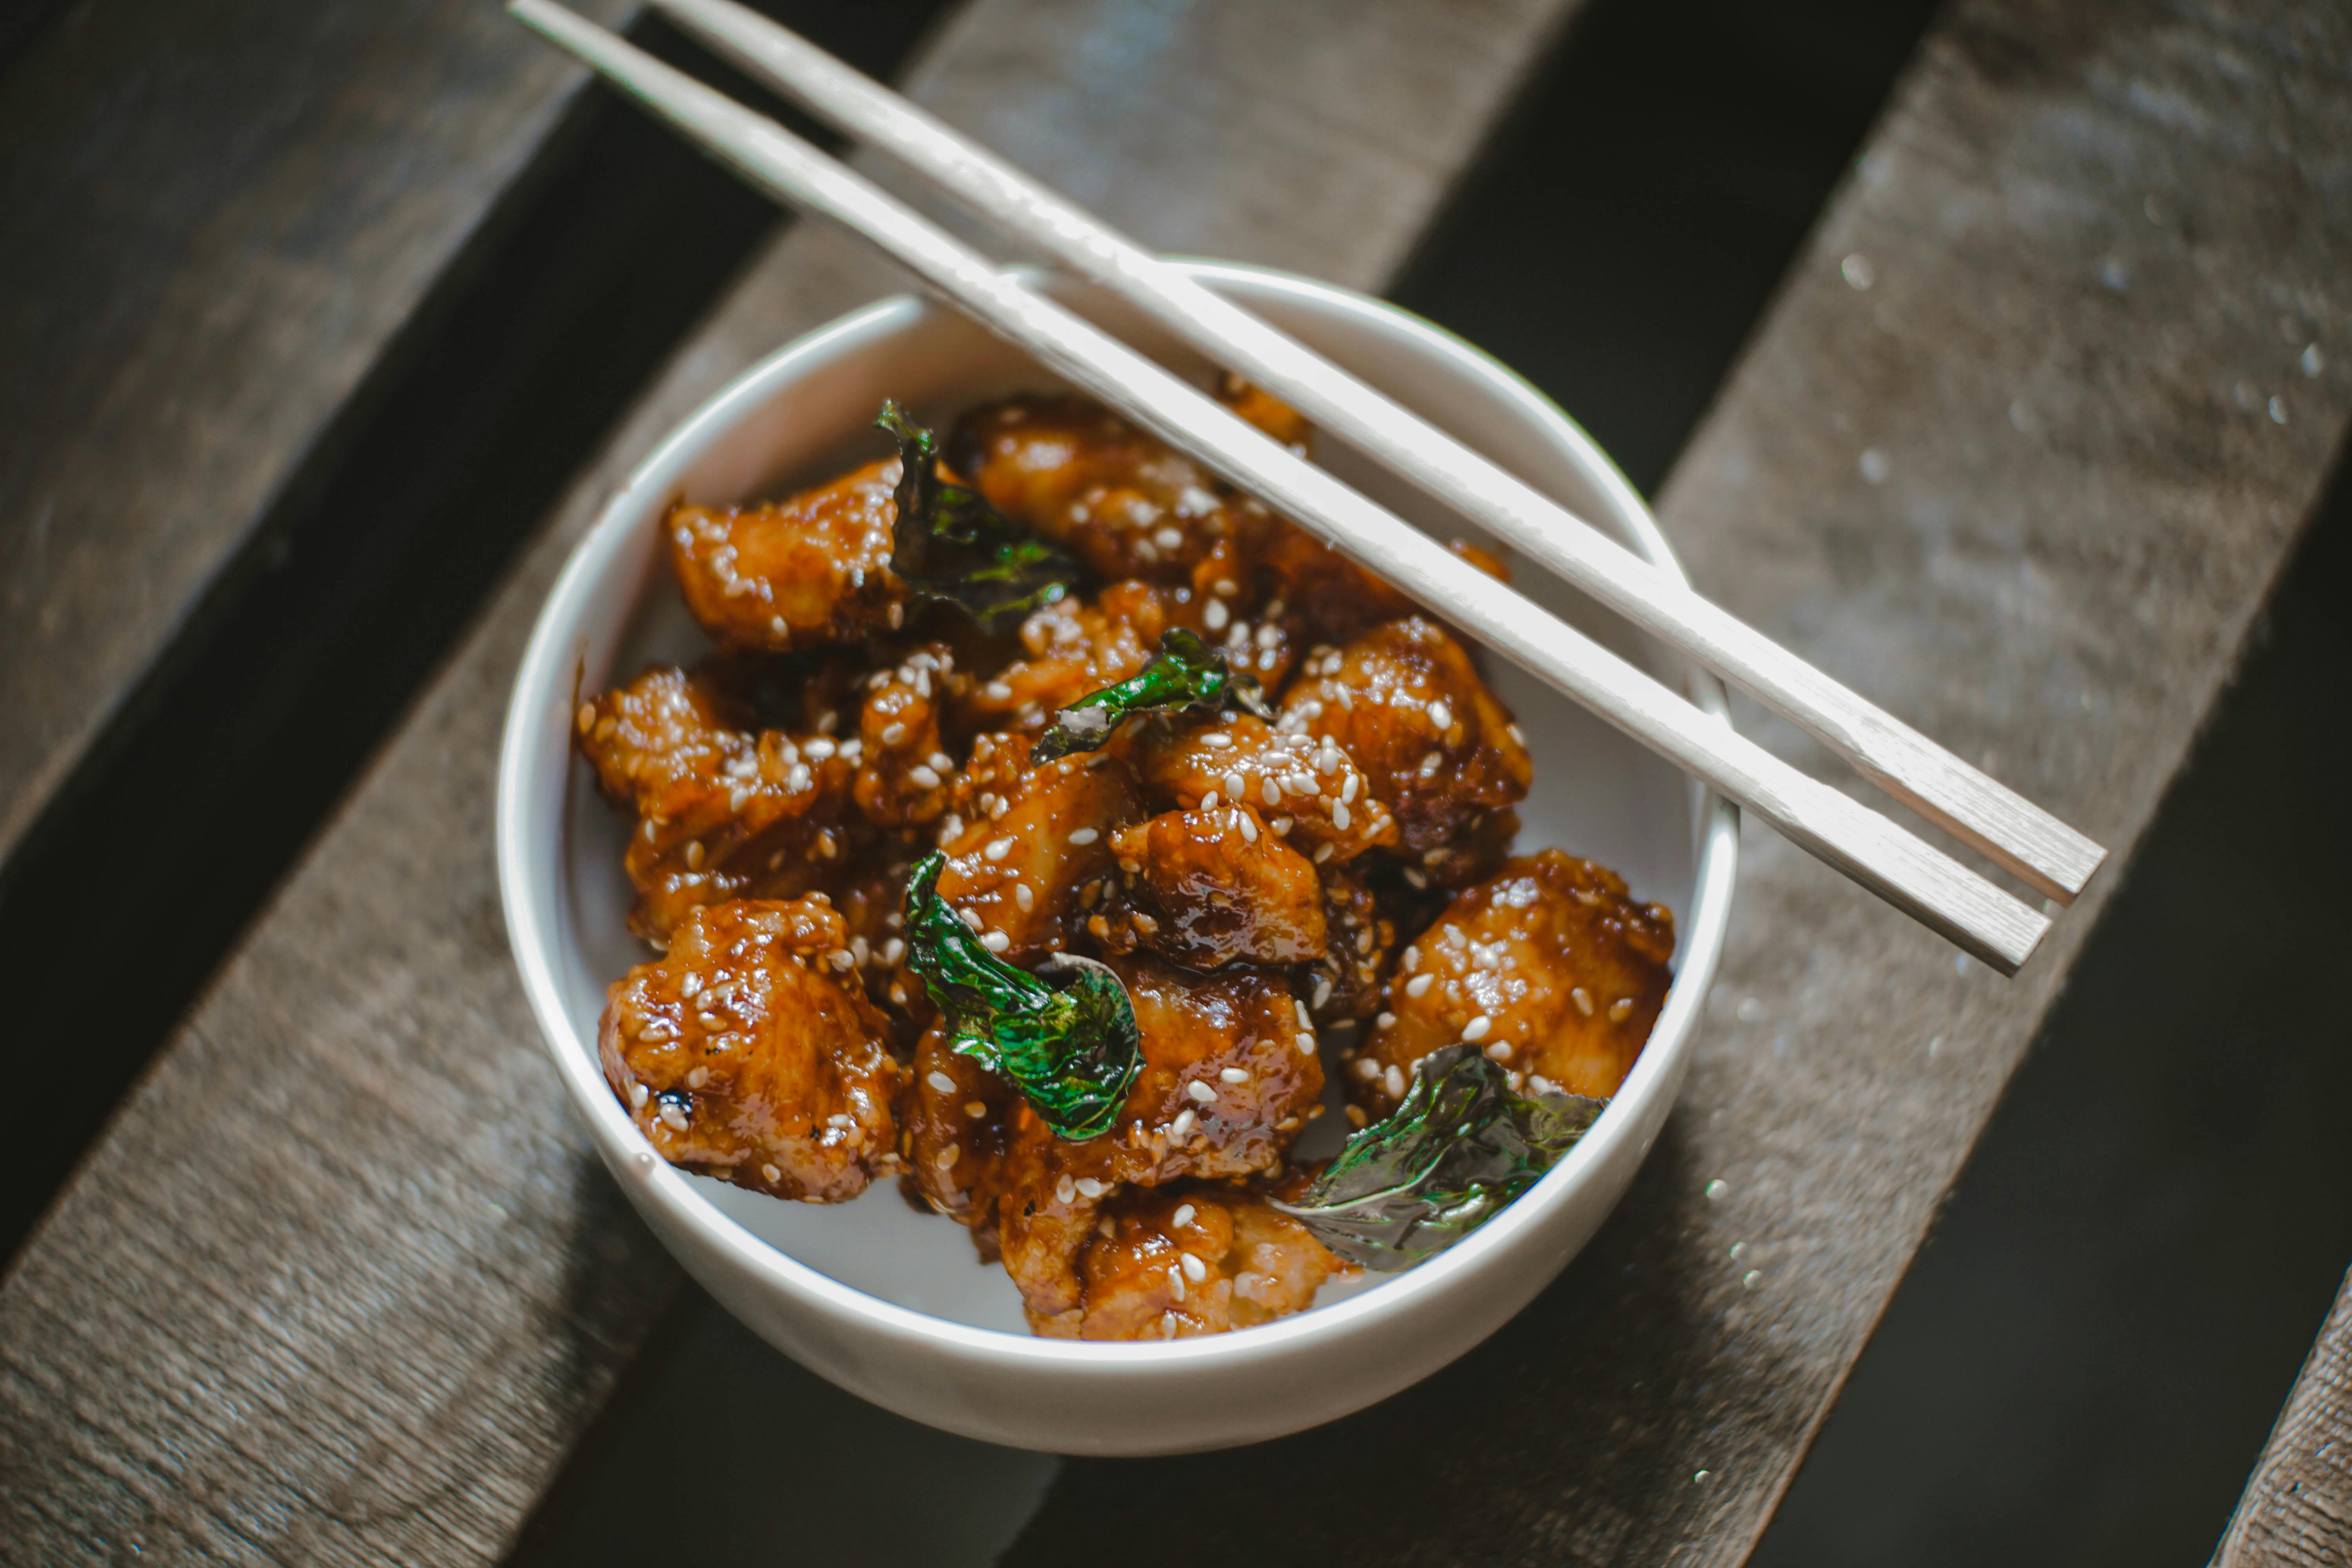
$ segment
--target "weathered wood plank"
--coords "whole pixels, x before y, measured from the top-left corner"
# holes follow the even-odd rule
[[[85,0],[33,37],[0,85],[0,860],[178,628],[557,119],[578,80],[477,0],[327,6],[298,0]],[[583,8],[610,22],[634,12],[633,0],[590,0]]]
[[[2214,1560],[2219,1568],[2328,1568],[2352,1560],[2352,1277],[2348,1275],[2252,1475]]]
[[[2352,260],[2352,17],[2282,0],[2042,5],[2028,0],[1961,0],[1938,23],[1664,497],[1664,521],[1703,587],[2121,852],[2134,846],[2227,676],[2287,549],[2313,507],[2352,409],[2341,280]],[[1070,1464],[1010,1565],[1089,1562],[1101,1521],[1173,1497],[1210,1500],[1169,1531],[1121,1535],[1123,1558],[1385,1563],[1733,1563],[1746,1555],[2054,995],[2121,866],[2018,981],[2004,984],[1874,908],[1776,840],[1750,834],[1730,954],[1681,1105],[1624,1205],[1557,1288],[1454,1368],[1363,1416],[1268,1447],[1150,1465]],[[1821,757],[1748,710],[1749,730],[1814,766]],[[1399,1477],[1405,1495],[1365,1508],[1328,1505]]]
[[[847,241],[796,227],[761,261],[592,467],[470,638],[149,1076],[0,1288],[0,1536],[41,1561],[143,1552],[146,1560],[461,1561],[494,1559],[678,1280],[674,1268],[624,1208],[572,1127],[510,973],[491,868],[490,793],[496,731],[523,636],[558,563],[620,472],[709,388],[789,334],[894,284]],[[1156,244],[1284,262],[1356,282],[1392,269],[1567,7],[1562,0],[1315,0],[1275,8],[1230,0],[1171,8],[1104,8],[1070,0],[980,0],[946,29],[912,79],[917,94]]]

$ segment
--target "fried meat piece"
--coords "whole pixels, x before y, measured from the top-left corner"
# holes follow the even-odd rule
[[[1146,789],[1184,809],[1208,809],[1236,801],[1249,805],[1281,837],[1307,843],[1317,864],[1350,860],[1369,847],[1395,842],[1395,826],[1364,774],[1339,743],[1324,743],[1301,732],[1281,732],[1255,717],[1227,712],[1210,721],[1174,725],[1143,732],[1134,750]]]
[[[1362,769],[1371,792],[1396,818],[1401,850],[1421,858],[1475,830],[1491,814],[1525,797],[1533,765],[1510,714],[1482,681],[1465,649],[1433,621],[1416,616],[1385,624],[1342,647],[1312,655],[1282,704],[1283,724],[1336,742]]]
[[[896,1147],[892,1103],[900,1071],[885,1045],[888,1026],[848,973],[845,930],[838,914],[822,902],[741,900],[694,910],[677,930],[667,956],[635,968],[612,987],[600,1030],[600,1053],[606,1079],[656,1152],[673,1164],[780,1197],[834,1203],[857,1194]]]
[[[1313,864],[1280,841],[1247,805],[1220,805],[1215,809],[1170,812],[1120,829],[1113,842],[1123,872],[1129,868],[1130,920],[1148,945],[1166,959],[1205,971],[1244,961],[1273,964],[1309,962],[1323,955],[1327,936],[1322,890]]]
[[[919,1042],[899,1109],[903,1154],[918,1189],[937,1211],[967,1226],[993,1226],[996,1191],[1008,1139],[1008,1119],[1016,1093],[1004,1079],[950,1047],[945,1026],[934,1023]]]
[[[1008,664],[991,680],[975,683],[962,699],[960,712],[968,728],[1041,731],[1058,709],[1140,671],[1154,655],[1161,634],[1171,626],[1188,624],[1176,593],[1138,582],[1121,582],[1105,588],[1092,602],[1068,598],[1031,615],[1019,633],[1027,656]]]
[[[1307,1309],[1324,1281],[1345,1267],[1302,1226],[1247,1192],[1228,1186],[1181,1184],[1173,1187],[1127,1191],[1108,1205],[1081,1258],[1082,1304],[1053,1319],[1032,1315],[1033,1330],[1055,1337],[1127,1341],[1189,1337],[1264,1323]]]
[[[983,942],[1009,962],[1025,966],[1067,945],[1086,918],[1086,888],[1114,875],[1116,861],[1110,840],[1119,827],[1142,816],[1143,809],[1132,773],[1121,761],[1105,753],[1081,753],[1031,769],[1022,765],[1014,777],[997,777],[1003,787],[985,815],[950,825],[940,846],[949,858],[939,878],[938,893],[982,932]],[[1025,742],[1007,737],[996,740],[987,768],[1025,757]]]
[[[1386,979],[1394,961],[1399,928],[1390,909],[1353,866],[1325,867],[1322,878],[1327,942],[1312,983],[1310,1011],[1318,1025],[1327,1026],[1345,1020],[1366,1022],[1381,1010]]]
[[[953,666],[952,655],[942,647],[914,649],[897,668],[875,673],[859,720],[860,752],[855,790],[856,804],[867,820],[889,827],[935,821],[946,809],[955,762],[942,748],[940,720],[947,700],[946,680]]]
[[[1234,529],[1223,489],[1205,468],[1091,400],[1066,395],[1019,394],[968,411],[956,424],[945,448],[949,462],[1009,519],[1064,544],[1103,578],[1181,583],[1219,537]]]
[[[640,896],[629,920],[634,931],[659,946],[694,909],[740,897],[790,899],[814,888],[851,848],[845,822],[855,766],[830,738],[741,730],[729,702],[705,677],[663,666],[582,706],[578,718],[579,742],[609,797],[635,811],[640,821],[625,855],[625,866]]]
[[[1549,848],[1508,861],[1498,874],[1457,896],[1437,921],[1402,956],[1386,997],[1390,1021],[1376,1028],[1347,1076],[1349,1093],[1377,1117],[1401,1099],[1415,1062],[1433,1050],[1461,1040],[1475,1044],[1533,1086],[1607,1099],[1615,1093],[1645,1042],[1668,992],[1674,936],[1672,914],[1663,906],[1635,904],[1623,879],[1604,867]]]
[[[1120,1184],[1158,1185],[1184,1177],[1224,1177],[1272,1173],[1305,1122],[1318,1112],[1323,1077],[1313,1035],[1284,980],[1266,972],[1237,967],[1206,976],[1185,973],[1140,954],[1111,959],[1130,996],[1141,1034],[1143,1067],[1112,1131],[1084,1142],[1060,1139],[1021,1100],[1010,1117],[1008,1146],[997,1175],[999,1237],[1004,1261],[1032,1313],[1053,1318],[1080,1304],[1077,1256],[1094,1229],[1103,1197]]]
[[[782,502],[719,510],[684,505],[674,506],[667,521],[674,572],[692,615],[723,647],[782,651],[848,642],[882,632],[904,615],[905,588],[890,569],[895,508],[891,497],[901,470],[897,458],[868,464]]]

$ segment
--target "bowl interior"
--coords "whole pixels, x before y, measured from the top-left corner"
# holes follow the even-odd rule
[[[583,605],[573,668],[589,691],[658,661],[691,662],[709,647],[670,582],[656,521],[675,499],[720,504],[782,494],[887,449],[869,422],[884,397],[897,397],[926,422],[944,426],[965,405],[1001,392],[1057,384],[1024,356],[942,308],[903,300],[873,309],[752,372],[654,456],[583,546],[574,587]],[[1654,561],[1673,563],[1645,509],[1603,456],[1533,389],[1442,331],[1386,305],[1257,269],[1202,265],[1202,278],[1498,461]],[[1710,800],[1672,767],[1513,667],[1488,656],[1488,675],[1526,730],[1537,768],[1533,791],[1522,808],[1521,850],[1555,845],[1618,868],[1640,897],[1666,903],[1688,933]],[[1016,1292],[1001,1268],[982,1265],[961,1227],[913,1209],[887,1181],[848,1205],[782,1204],[711,1179],[692,1178],[693,1191],[743,1230],[843,1284],[923,1314],[1026,1337]],[[597,1022],[609,983],[649,954],[625,930],[630,890],[619,866],[627,829],[576,764],[565,783],[550,963],[574,1050],[593,1058]],[[1536,599],[1672,685],[1720,701],[1712,681],[1694,680],[1685,661],[1516,560],[1515,580]],[[1442,540],[1468,531],[1369,460],[1326,439],[1318,460]],[[1052,292],[1176,370],[1205,384],[1208,364],[1083,285],[1055,280]],[[1381,1283],[1327,1288],[1319,1306]],[[560,724],[571,693],[552,693]],[[1318,1123],[1337,1137],[1338,1115]]]

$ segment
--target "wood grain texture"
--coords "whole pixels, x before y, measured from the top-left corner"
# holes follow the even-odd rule
[[[632,1216],[572,1123],[511,973],[491,866],[491,782],[497,731],[521,644],[556,566],[616,480],[695,401],[793,333],[896,285],[851,241],[796,226],[752,270],[588,469],[514,576],[134,1095],[0,1287],[0,1541],[32,1561],[478,1562],[496,1559],[680,1278]],[[1290,264],[1359,283],[1393,268],[1568,6],[1560,0],[1306,0],[1276,8],[1239,0],[1105,8],[1060,0],[980,0],[946,28],[911,78],[911,91],[1051,179],[1076,185],[1109,216],[1158,244]]]
[[[2352,1561],[2352,1275],[2348,1277],[2280,1415],[2214,1559],[2218,1568],[2330,1568]]]
[[[2082,4],[1963,0],[1941,17],[1663,497],[1663,521],[1704,590],[2126,856],[2147,825],[2320,489],[2352,408],[2343,279],[2352,260],[2352,17],[2283,0]],[[2122,871],[2121,861],[2015,983],[1963,963],[1774,839],[1749,832],[1728,956],[1678,1110],[1622,1208],[1552,1290],[1452,1369],[1358,1418],[1251,1450],[1145,1464],[1069,1463],[1008,1568],[1091,1562],[1102,1522],[1192,1499],[1180,1528],[1121,1535],[1123,1560],[1417,1564],[1735,1563],[1748,1554]],[[1748,706],[1741,723],[1794,760],[1825,768],[1819,751]]]
[[[578,80],[478,0],[320,5],[310,0],[80,0],[32,39],[0,85],[0,860],[257,525],[365,375],[549,132]],[[630,0],[587,0],[583,8],[610,22],[635,11]]]

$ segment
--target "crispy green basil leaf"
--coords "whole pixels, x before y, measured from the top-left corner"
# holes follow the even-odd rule
[[[898,442],[902,472],[894,494],[893,571],[918,595],[955,604],[985,631],[994,631],[1066,596],[1080,579],[1080,564],[1067,552],[1010,521],[974,489],[940,479],[933,433],[912,423],[896,401],[885,401],[876,425]]]
[[[1082,751],[1099,749],[1124,720],[1140,714],[1229,704],[1265,719],[1273,715],[1255,676],[1233,670],[1221,651],[1210,647],[1194,632],[1180,627],[1164,631],[1155,657],[1136,676],[1097,690],[1061,709],[1033,751],[1032,763],[1041,763]]]
[[[909,966],[919,973],[950,1028],[951,1047],[1006,1079],[1025,1095],[1045,1123],[1063,1138],[1079,1142],[1099,1136],[1112,1128],[1142,1064],[1139,1026],[1125,987],[1107,965],[1074,954],[1057,954],[1033,975],[990,952],[935,888],[946,857],[935,850],[916,866],[908,888],[904,913]]]
[[[1536,1183],[1591,1126],[1608,1101],[1559,1093],[1530,1097],[1511,1090],[1504,1069],[1467,1044],[1433,1051],[1420,1063],[1403,1100],[1389,1116],[1352,1135],[1339,1154],[1295,1203],[1274,1205],[1301,1221],[1336,1253],[1372,1271],[1398,1272],[1452,1246]]]

